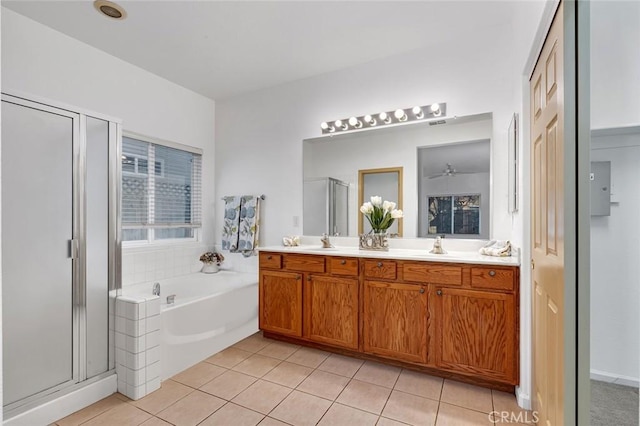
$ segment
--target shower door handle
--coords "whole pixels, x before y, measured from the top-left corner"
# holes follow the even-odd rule
[[[74,259],[78,259],[79,257],[79,241],[76,239],[73,239],[69,240],[69,258]]]

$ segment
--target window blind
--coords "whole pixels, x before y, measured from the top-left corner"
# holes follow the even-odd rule
[[[123,137],[122,162],[122,212],[123,240],[149,239],[149,233],[145,230],[156,229],[155,238],[177,238],[192,237],[193,229],[201,226],[202,187],[201,189],[202,155],[174,148],[127,137]]]

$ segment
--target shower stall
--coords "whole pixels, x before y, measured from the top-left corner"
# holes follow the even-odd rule
[[[304,229],[304,235],[320,235],[324,233],[335,236],[348,236],[349,229],[349,184],[334,178],[326,177],[325,178],[305,179],[303,189],[304,207],[303,205]]]
[[[113,297],[120,283],[120,254],[118,213],[121,127],[117,120],[98,114],[81,112],[76,109],[2,93],[2,153],[1,158],[2,234],[3,411],[5,420],[115,373],[113,321]]]

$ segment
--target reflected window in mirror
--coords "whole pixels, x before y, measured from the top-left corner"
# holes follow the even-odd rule
[[[428,234],[435,235],[461,235],[470,236],[479,235],[481,226],[480,219],[481,207],[480,198],[480,194],[475,194],[471,195],[460,195],[438,196],[428,197]]]

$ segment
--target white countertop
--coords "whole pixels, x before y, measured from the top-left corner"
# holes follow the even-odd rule
[[[313,245],[302,245],[294,247],[274,246],[260,247],[258,251],[263,251],[287,253],[309,254],[335,256],[343,256],[367,258],[441,262],[481,264],[511,266],[520,266],[519,258],[515,256],[507,257],[497,257],[482,255],[477,251],[453,251],[447,250],[447,254],[438,255],[429,253],[430,249],[417,249],[391,248],[387,251],[379,251],[361,250],[357,247],[347,246],[337,246],[327,249],[323,249],[320,244]]]

